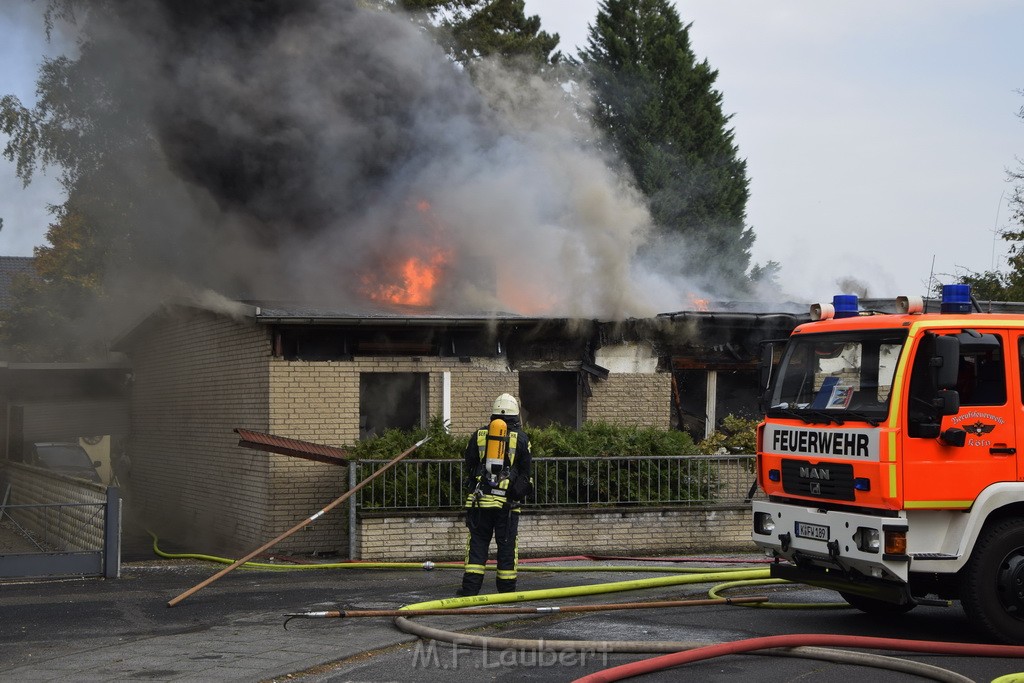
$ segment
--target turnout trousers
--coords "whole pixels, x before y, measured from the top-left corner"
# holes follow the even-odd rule
[[[466,543],[466,556],[462,586],[457,595],[477,595],[482,587],[491,539],[494,538],[497,546],[497,572],[496,585],[498,592],[511,592],[516,590],[518,551],[517,539],[519,512],[511,511],[507,508],[476,508],[467,509],[467,526],[469,530]]]

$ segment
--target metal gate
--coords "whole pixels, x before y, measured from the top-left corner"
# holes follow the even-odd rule
[[[86,503],[60,502],[51,503],[9,504],[11,486],[7,484],[0,500],[0,523],[7,533],[16,533],[29,548],[29,552],[13,552],[0,555],[0,578],[31,577],[84,576],[118,577],[120,568],[121,512],[120,494],[118,487],[106,487],[106,502]]]

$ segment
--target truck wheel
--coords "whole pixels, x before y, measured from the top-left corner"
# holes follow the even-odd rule
[[[857,594],[840,591],[840,595],[853,607],[865,613],[873,615],[892,615],[907,613],[917,605],[911,602],[900,604],[893,603]]]
[[[986,526],[979,537],[971,557],[963,571],[961,591],[961,602],[968,619],[975,625],[996,640],[1009,643],[1024,643],[1024,518],[1010,518]]]

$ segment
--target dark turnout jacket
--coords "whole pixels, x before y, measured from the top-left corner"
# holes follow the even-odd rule
[[[514,454],[511,447],[506,450],[505,459],[505,466],[508,470],[508,479],[498,487],[490,487],[484,474],[484,465],[488,425],[471,434],[464,453],[464,471],[467,476],[468,493],[466,506],[497,507],[510,506],[512,501],[521,502],[532,492],[531,467],[531,456],[528,436],[521,426],[519,419],[508,416],[492,416],[506,422],[511,443],[515,444]],[[473,493],[479,490],[481,495],[477,497]]]

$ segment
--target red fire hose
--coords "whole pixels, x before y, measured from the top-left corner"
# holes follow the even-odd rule
[[[714,658],[725,655],[746,653],[756,650],[810,646],[843,647],[881,649],[937,654],[1017,658],[1024,657],[1024,646],[969,644],[826,634],[793,634],[789,635],[762,637],[712,645],[656,657],[610,668],[576,679],[575,683],[603,683],[620,680],[685,664]]]

